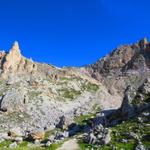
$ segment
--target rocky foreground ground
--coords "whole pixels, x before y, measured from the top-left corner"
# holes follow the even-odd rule
[[[0,139],[0,149],[31,150],[47,149],[52,150],[56,149],[61,150],[73,150],[77,149],[82,150],[100,149],[105,150],[141,150],[150,149],[150,44],[146,38],[134,44],[121,46],[115,49],[108,55],[102,58],[95,63],[87,66],[77,68],[73,67],[69,67],[59,68],[48,64],[38,63],[26,58],[21,55],[18,43],[16,41],[8,52],[2,51],[0,53]]]

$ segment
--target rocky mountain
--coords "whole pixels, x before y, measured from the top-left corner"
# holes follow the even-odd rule
[[[148,147],[150,141],[146,141],[144,137],[150,135],[144,129],[150,130],[149,126],[150,88],[150,43],[145,38],[134,44],[121,46],[115,49],[108,55],[102,58],[95,63],[84,67],[74,68],[76,67],[68,67],[60,68],[47,64],[35,62],[22,56],[21,53],[18,42],[14,42],[14,43],[8,52],[2,51],[0,53],[0,138],[0,148],[16,149],[18,148],[31,149],[35,147],[38,149],[55,149],[59,145],[70,137],[75,139],[79,142],[75,149],[84,149],[92,147],[96,149],[135,149]],[[121,129],[127,126],[129,133]],[[137,130],[133,129],[135,124]],[[139,123],[142,127],[137,127]]]

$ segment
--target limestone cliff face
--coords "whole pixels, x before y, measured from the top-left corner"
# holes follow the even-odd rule
[[[18,42],[14,42],[14,43],[8,54],[7,54],[5,58],[5,62],[3,64],[3,70],[4,72],[13,71],[11,72],[17,71],[17,70],[22,58],[21,56],[19,47]]]
[[[19,45],[17,41],[15,42],[14,42],[11,48],[8,53],[1,52],[0,54],[0,58],[3,58],[2,67],[3,75],[6,75],[8,73],[19,73],[23,72],[32,73],[32,72],[37,70],[37,67],[35,63],[31,60],[25,58],[21,55]]]

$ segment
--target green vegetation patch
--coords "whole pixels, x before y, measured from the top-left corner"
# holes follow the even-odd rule
[[[0,150],[3,150],[8,148],[11,143],[11,141],[9,140],[7,140],[0,143]]]
[[[64,88],[59,90],[62,94],[60,95],[64,98],[66,98],[71,100],[76,98],[77,96],[81,95],[81,92],[74,89],[70,89]]]
[[[76,121],[74,122],[80,125],[85,125],[87,120],[91,118],[94,118],[95,116],[96,115],[92,113],[88,113],[90,114],[82,115],[75,117],[74,121]]]
[[[99,88],[99,86],[95,84],[89,82],[85,82],[82,86],[81,88],[84,92],[86,90],[92,92],[96,92]]]
[[[144,103],[149,103],[150,101],[150,94],[146,94],[145,93],[144,98],[142,101],[141,99],[138,95],[136,96],[135,97],[133,101],[132,100],[132,104],[136,106],[136,105],[140,105]]]

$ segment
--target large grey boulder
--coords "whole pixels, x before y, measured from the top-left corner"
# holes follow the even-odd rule
[[[111,130],[107,129],[109,128],[105,128],[100,124],[96,126],[95,126],[93,130],[91,130],[88,134],[87,132],[84,136],[84,140],[86,143],[99,145],[103,145],[108,144],[111,140]]]
[[[111,140],[111,130],[107,130],[107,131],[106,135],[105,133],[102,139],[104,145],[105,144],[109,144]]]
[[[120,109],[121,111],[121,115],[126,118],[133,116],[135,112],[134,113],[134,108],[132,102],[135,96],[136,96],[136,92],[134,88],[133,87],[129,85],[126,89],[124,95],[123,101]]]
[[[23,89],[14,89],[7,91],[7,92],[3,97],[1,100],[0,109],[3,111],[11,112],[18,111],[22,111],[24,110],[24,106],[26,102],[25,99],[26,99],[25,92]]]

